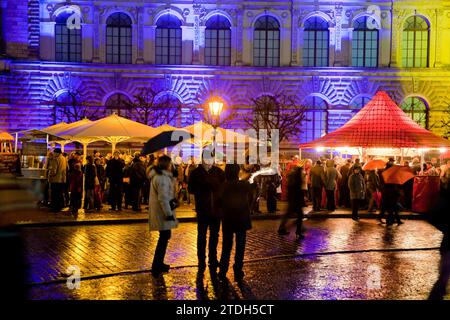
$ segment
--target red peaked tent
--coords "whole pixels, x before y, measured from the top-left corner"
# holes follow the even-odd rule
[[[398,107],[386,93],[380,90],[368,104],[364,107],[349,121],[345,125],[333,132],[313,141],[300,145],[301,148],[332,147],[352,147],[375,148],[437,148],[450,147],[450,141],[438,136],[427,130],[421,127]]]

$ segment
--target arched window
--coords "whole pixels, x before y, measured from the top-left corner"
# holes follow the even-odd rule
[[[254,66],[264,66],[266,67],[279,66],[280,62],[280,26],[277,20],[270,16],[263,16],[258,19],[255,24],[253,47],[253,62]]]
[[[429,43],[429,30],[430,30],[428,22],[423,18],[419,16],[412,16],[406,20],[403,31],[402,46],[402,61],[403,67],[414,68],[423,68],[428,67]]]
[[[327,67],[329,64],[329,26],[327,21],[318,16],[314,16],[306,20],[304,27],[304,41],[303,62],[304,66],[309,67]]]
[[[120,64],[128,64],[132,63],[132,22],[129,16],[123,13],[115,13],[108,17],[106,24],[107,24],[106,31],[106,59],[107,63]]]
[[[377,28],[374,27],[377,25],[375,18],[365,16],[361,17],[354,21],[353,29],[352,48],[352,65],[355,67],[378,67],[378,46],[379,32]]]
[[[212,17],[206,22],[205,39],[205,65],[231,65],[231,25],[227,18],[221,15],[217,14]]]
[[[424,100],[418,97],[409,97],[403,101],[401,106],[402,110],[406,113],[415,121],[424,128],[428,129],[428,123],[429,115],[428,108]]]
[[[81,44],[81,26],[74,23],[80,19],[71,18],[73,15],[78,13],[72,12],[63,12],[56,17],[55,24],[55,60],[63,62],[81,62],[81,51],[82,53]]]
[[[116,113],[118,115],[124,117],[129,117],[131,113],[130,107],[131,103],[130,99],[125,95],[120,93],[116,93],[116,94],[111,95],[108,99],[105,104],[106,109],[108,114]]]
[[[306,119],[309,121],[304,121],[303,124],[301,142],[303,143],[311,141],[321,137],[327,133],[327,123],[328,119],[327,104],[322,98],[315,96],[310,96],[305,99],[303,105],[308,109],[305,113]]]
[[[182,64],[182,35],[181,22],[176,16],[169,14],[165,14],[159,18],[157,22],[156,35],[156,64]]]

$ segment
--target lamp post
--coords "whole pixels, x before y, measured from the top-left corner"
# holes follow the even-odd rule
[[[215,164],[215,159],[216,139],[216,130],[218,126],[219,120],[223,107],[223,103],[218,97],[214,97],[212,98],[211,98],[208,104],[209,106],[209,112],[211,116],[212,120],[212,125],[214,130],[213,133],[213,150],[214,162]]]

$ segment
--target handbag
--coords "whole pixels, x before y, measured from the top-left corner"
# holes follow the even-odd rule
[[[171,210],[174,210],[179,207],[179,203],[177,199],[175,198],[174,198],[170,200],[169,203]]]

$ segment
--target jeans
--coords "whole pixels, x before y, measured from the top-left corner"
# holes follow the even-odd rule
[[[50,184],[51,192],[51,204],[52,210],[56,212],[61,211],[64,206],[64,188],[65,184],[63,183],[52,183]]]
[[[322,197],[322,187],[313,187],[313,210],[315,211],[319,211],[321,207]]]
[[[109,190],[110,195],[109,195],[111,203],[112,210],[116,209],[121,210],[122,208],[122,184],[120,183],[110,183],[110,192]]]
[[[85,189],[85,190],[84,209],[91,210],[95,209],[94,202],[94,189]]]
[[[171,237],[171,230],[161,230],[163,231],[159,231],[159,237],[158,242],[156,247],[152,265],[152,269],[158,268],[160,267],[164,264],[164,260],[169,240]]]
[[[70,195],[70,202],[71,212],[74,214],[78,213],[78,211],[81,207],[82,192],[71,192]]]
[[[327,210],[331,211],[335,211],[336,210],[335,199],[335,190],[326,190],[327,202]]]
[[[134,186],[130,185],[129,189],[130,195],[130,197],[132,208],[135,212],[136,211],[140,210],[141,194],[141,187],[139,186]]]
[[[226,274],[228,270],[232,247],[233,245],[233,237],[235,234],[236,240],[235,260],[233,268],[235,273],[241,273],[243,268],[243,264],[245,248],[246,240],[246,231],[231,232],[227,231],[223,231],[222,253],[220,263],[220,273]]]
[[[209,228],[208,260],[210,265],[217,265],[218,261],[217,256],[217,248],[219,236],[220,224],[220,219],[215,218],[211,218],[206,221],[199,221],[198,224],[197,249],[197,253],[199,264],[205,264],[206,256],[206,252],[207,232]]]
[[[352,218],[358,218],[358,212],[360,204],[361,199],[353,199],[351,200],[352,204]]]

